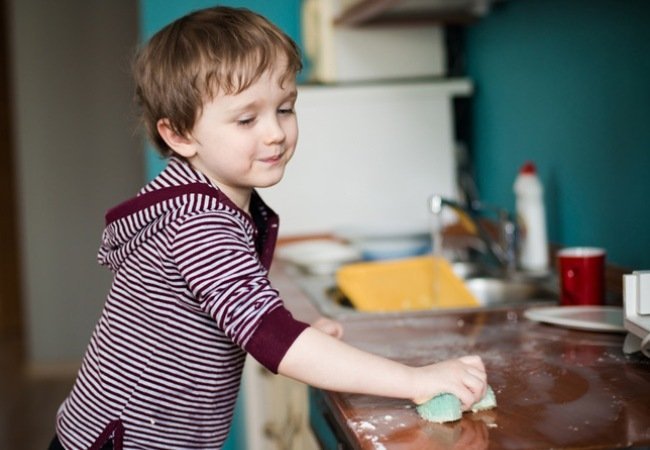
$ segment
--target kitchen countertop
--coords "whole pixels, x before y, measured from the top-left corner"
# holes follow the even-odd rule
[[[346,446],[353,449],[432,449],[447,448],[470,449],[622,448],[650,446],[650,360],[640,355],[624,355],[622,351],[624,334],[572,330],[533,322],[523,317],[523,307],[466,312],[406,314],[400,317],[379,315],[362,319],[342,319],[345,341],[359,348],[413,365],[421,365],[467,354],[480,354],[488,370],[488,381],[495,391],[498,405],[494,410],[465,414],[461,420],[450,424],[434,424],[421,419],[410,402],[397,399],[318,391],[322,412]],[[306,296],[293,281],[281,261],[275,261],[270,276],[291,311],[301,320],[312,321],[319,315]]]

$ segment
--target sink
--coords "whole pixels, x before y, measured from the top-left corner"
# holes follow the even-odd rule
[[[482,306],[500,306],[507,303],[511,304],[524,302],[537,299],[554,299],[558,296],[546,285],[533,280],[523,280],[483,277],[465,279],[465,284],[468,289],[476,298]]]
[[[509,277],[500,276],[475,264],[462,262],[452,264],[453,270],[464,282],[469,291],[476,297],[480,306],[459,308],[452,310],[492,309],[526,304],[527,305],[551,304],[557,302],[558,294],[554,287],[556,284],[552,278]],[[310,275],[296,272],[293,277],[305,292],[321,314],[337,319],[359,317],[431,313],[453,311],[447,308],[439,309],[415,310],[399,312],[372,312],[356,310],[337,286],[333,275]]]

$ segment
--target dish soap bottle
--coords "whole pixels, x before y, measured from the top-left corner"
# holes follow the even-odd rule
[[[531,162],[527,162],[522,167],[516,178],[513,189],[516,197],[516,210],[520,227],[519,264],[522,270],[533,272],[548,272],[548,247],[543,196],[543,187],[538,177],[535,165]]]

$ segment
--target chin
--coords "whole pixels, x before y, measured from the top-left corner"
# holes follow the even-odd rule
[[[280,178],[272,181],[262,182],[256,184],[256,187],[259,188],[268,188],[274,186],[280,182],[281,180],[281,176]]]
[[[258,180],[258,182],[254,184],[256,187],[261,188],[266,188],[271,187],[277,184],[281,181],[283,177],[282,176],[279,176],[275,177],[266,177],[263,179]]]
[[[265,176],[260,176],[257,181],[256,186],[260,188],[265,188],[273,186],[279,183],[282,179],[284,175],[284,168],[281,170],[277,170],[270,173],[265,174]]]

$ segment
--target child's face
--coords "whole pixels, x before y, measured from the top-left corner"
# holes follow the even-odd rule
[[[281,180],[286,166],[294,152],[298,136],[298,127],[294,108],[297,94],[295,79],[285,80],[281,87],[280,80],[283,70],[265,72],[260,79],[243,92],[235,95],[217,95],[213,100],[206,103],[189,139],[189,153],[184,155],[195,168],[207,176],[239,206],[246,208],[253,188],[272,186]]]

